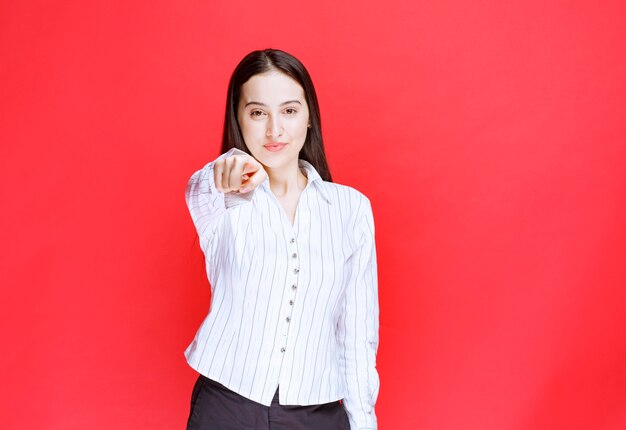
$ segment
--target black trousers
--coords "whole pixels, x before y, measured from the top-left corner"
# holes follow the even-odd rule
[[[278,400],[278,389],[269,407],[246,398],[230,390],[217,382],[200,374],[192,391],[191,408],[186,430],[350,430],[348,418],[344,408],[339,401],[319,405],[301,406],[279,405]]]

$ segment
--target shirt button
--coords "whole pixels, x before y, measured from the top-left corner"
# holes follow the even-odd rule
[[[294,271],[295,274],[298,274],[299,273],[299,269],[297,268],[295,268]]]
[[[280,353],[284,353],[286,351],[285,347],[282,347],[280,351],[282,352]]]
[[[286,322],[289,323],[290,322],[290,318],[288,315],[286,318]]]
[[[289,305],[293,306],[294,302],[293,300],[289,300]]]
[[[290,243],[293,243],[291,244],[295,243],[295,238],[291,238],[290,241]]]
[[[292,256],[292,258],[297,258],[297,253],[293,253]]]
[[[294,284],[291,286],[292,290],[296,290],[297,289],[297,285],[295,284]]]

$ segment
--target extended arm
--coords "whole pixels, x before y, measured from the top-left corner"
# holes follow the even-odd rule
[[[234,192],[224,193],[217,190],[214,175],[214,166],[217,161],[235,155],[248,155],[243,151],[233,148],[194,173],[188,181],[185,194],[186,202],[199,237],[201,248],[206,252],[216,232],[220,221],[229,209],[243,203],[249,202],[253,197],[255,189],[243,194]]]

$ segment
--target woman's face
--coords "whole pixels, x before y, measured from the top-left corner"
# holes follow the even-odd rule
[[[299,153],[304,144],[307,135],[309,119],[309,113],[303,88],[292,78],[278,71],[269,71],[251,77],[241,88],[238,106],[238,122],[245,144],[252,155],[264,166],[275,169],[287,166],[295,162],[296,166]]]

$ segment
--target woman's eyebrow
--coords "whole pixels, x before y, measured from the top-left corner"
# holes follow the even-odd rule
[[[265,107],[267,107],[267,105],[263,103],[254,101],[252,101],[245,104],[244,108],[248,106],[253,104]],[[296,103],[302,105],[302,103],[298,100],[289,100],[280,104],[280,106],[286,105],[292,103]]]

